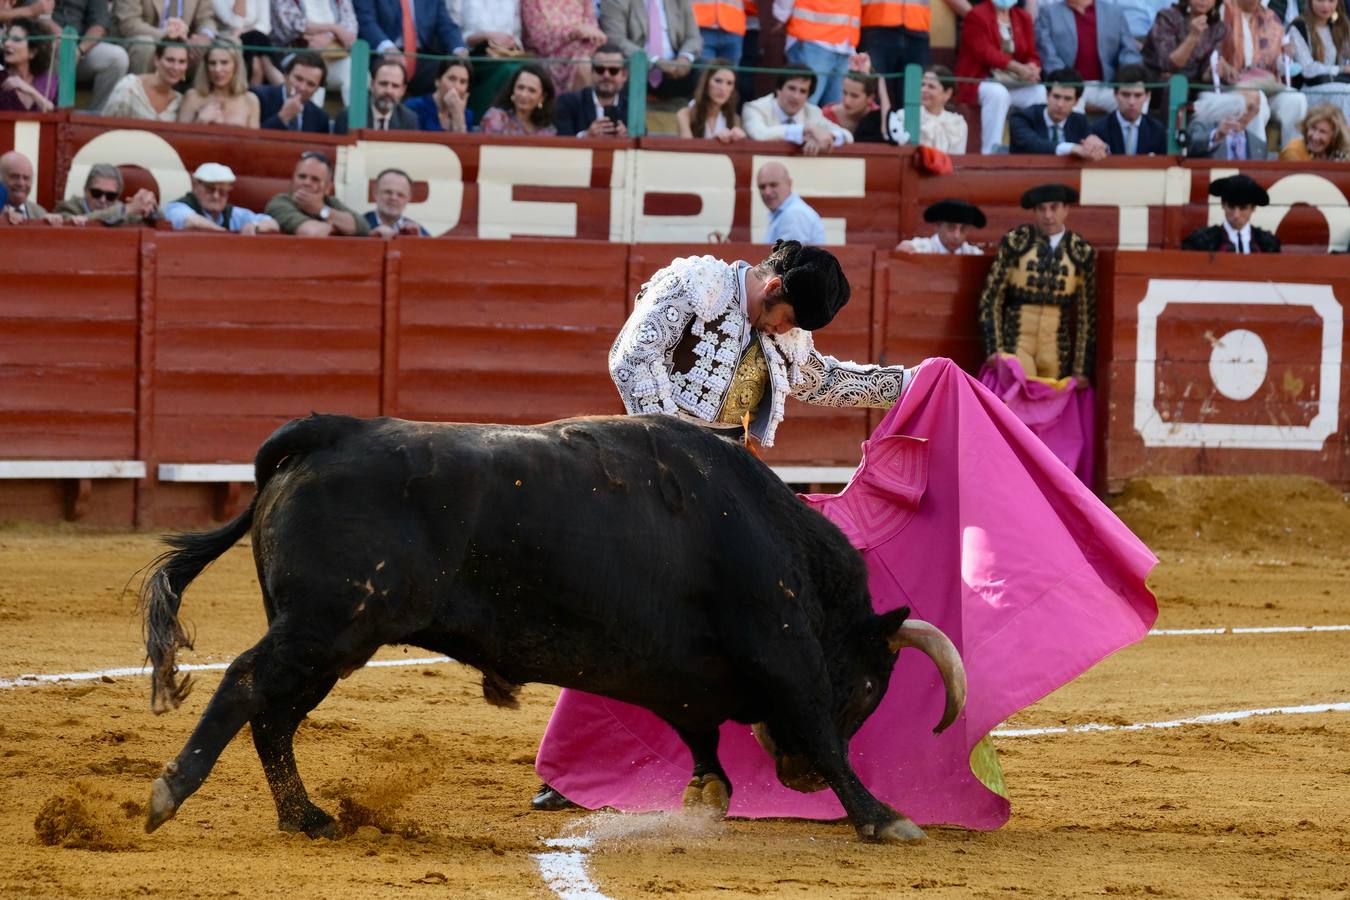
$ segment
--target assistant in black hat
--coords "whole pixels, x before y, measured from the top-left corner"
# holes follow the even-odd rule
[[[1209,194],[1221,199],[1225,219],[1224,223],[1196,230],[1182,241],[1182,249],[1209,252],[1228,252],[1241,254],[1282,252],[1278,237],[1270,232],[1251,225],[1250,221],[1256,208],[1269,205],[1269,194],[1254,179],[1246,175],[1238,174],[1213,181],[1209,188]]]
[[[923,216],[925,222],[937,224],[936,232],[930,237],[916,237],[900,242],[895,249],[905,252],[965,255],[982,255],[982,250],[968,242],[967,238],[973,229],[984,227],[987,223],[986,215],[976,206],[963,200],[950,198],[933,203],[925,209]]]

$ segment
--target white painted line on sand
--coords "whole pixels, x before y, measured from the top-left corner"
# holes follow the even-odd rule
[[[533,855],[545,882],[552,891],[563,900],[610,900],[591,879],[586,865],[587,853],[595,843],[591,837],[550,838],[543,842],[553,851]]]
[[[1344,624],[1335,625],[1315,625],[1240,627],[1222,627],[1175,629],[1154,629],[1148,632],[1148,636],[1182,636],[1205,635],[1241,634],[1317,633],[1322,632],[1341,632],[1350,631],[1350,625]]]
[[[1128,731],[1139,731],[1153,729],[1168,729],[1194,724],[1218,724],[1257,716],[1276,715],[1295,715],[1331,712],[1350,712],[1350,701],[1307,705],[1225,711],[1174,720],[1138,723],[1123,725],[1103,723],[1089,723],[1071,726],[1057,726],[1037,728],[996,729],[991,734],[996,737],[1024,737],[1076,733]]]
[[[0,679],[0,689],[10,689],[18,687],[33,687],[59,683],[98,680],[104,677],[148,676],[151,670],[142,666],[114,668],[91,671],[53,674],[22,674],[12,679]],[[453,662],[448,656],[369,661],[365,668],[417,666]],[[230,662],[219,663],[185,664],[177,666],[180,672],[224,671]]]

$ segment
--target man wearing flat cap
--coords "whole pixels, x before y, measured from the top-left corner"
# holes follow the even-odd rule
[[[168,204],[164,210],[164,217],[175,230],[229,232],[247,235],[258,233],[275,233],[279,230],[277,222],[270,216],[229,204],[229,197],[236,179],[231,169],[225,165],[208,162],[200,165],[192,174],[192,188],[188,194]]]
[[[1071,204],[1078,202],[1077,190],[1055,182],[1030,189],[1021,197],[1021,207],[1034,211],[1035,223],[1015,227],[1002,238],[979,301],[979,323],[986,356],[991,362],[1000,357],[1015,356],[1027,377],[1053,381],[1073,376],[1079,389],[1088,387],[1095,354],[1095,249],[1082,237],[1064,227]]]
[[[609,369],[628,414],[664,413],[714,426],[743,426],[751,439],[771,447],[789,394],[805,402],[823,406],[891,408],[916,371],[899,366],[862,365],[838,360],[815,350],[811,332],[826,326],[850,298],[850,285],[838,261],[828,250],[779,239],[767,259],[754,266],[744,261],[725,263],[711,256],[678,258],[654,274],[637,295],[633,311],[609,352]],[[530,803],[535,810],[557,810],[574,804],[545,783]]]
[[[1225,219],[1224,223],[1196,230],[1183,240],[1181,249],[1219,253],[1278,253],[1282,250],[1278,238],[1270,232],[1251,225],[1250,220],[1256,208],[1269,205],[1269,197],[1265,189],[1249,176],[1240,174],[1212,181],[1208,193],[1221,199]]]
[[[936,232],[930,237],[917,237],[900,242],[895,249],[905,252],[962,255],[982,255],[984,251],[966,240],[972,229],[983,228],[987,223],[986,217],[977,206],[958,199],[944,199],[928,206],[924,212],[923,221],[937,225]]]

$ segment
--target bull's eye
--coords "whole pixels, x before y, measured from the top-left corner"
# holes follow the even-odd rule
[[[869,696],[875,692],[875,682],[869,678],[865,680],[864,685],[865,691]]]

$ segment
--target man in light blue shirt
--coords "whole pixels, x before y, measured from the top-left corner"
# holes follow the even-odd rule
[[[192,189],[190,193],[167,205],[164,210],[164,218],[177,230],[239,233],[247,235],[258,233],[275,233],[279,231],[278,224],[272,217],[228,204],[229,196],[236,179],[230,167],[215,163],[204,163],[192,174]]]
[[[779,240],[796,240],[805,245],[819,246],[824,244],[826,239],[821,217],[792,190],[792,181],[786,168],[782,163],[770,162],[763,165],[757,173],[757,186],[762,200],[770,212],[769,224],[765,238],[766,243],[772,244]]]

